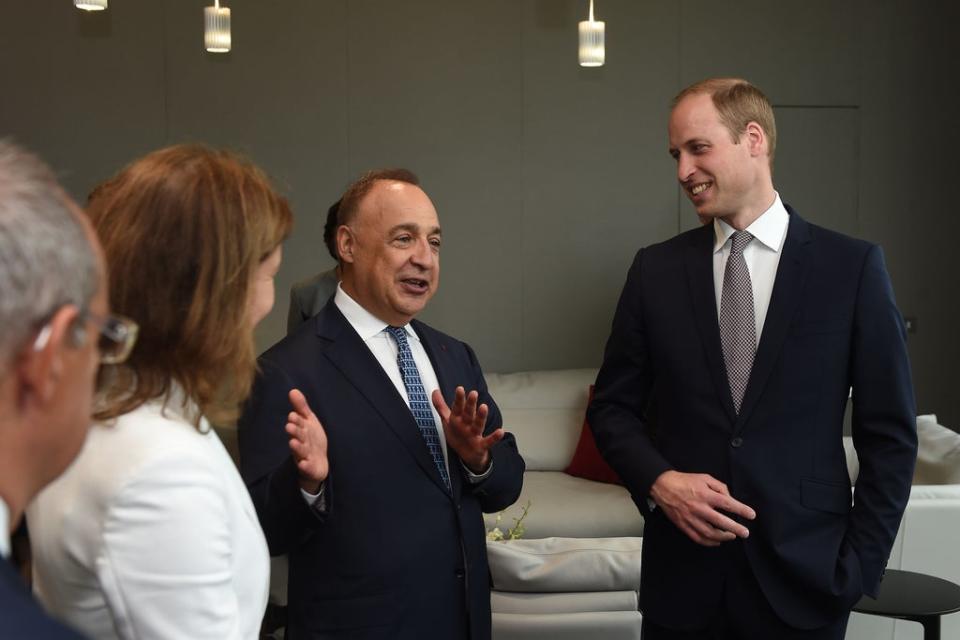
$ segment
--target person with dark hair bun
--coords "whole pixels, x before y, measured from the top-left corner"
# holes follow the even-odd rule
[[[339,199],[329,207],[323,233],[323,240],[329,254],[337,264],[333,268],[297,282],[291,287],[287,326],[287,334],[291,333],[298,327],[321,310],[335,292],[340,279],[340,271],[339,258],[336,247],[336,232],[338,225],[338,215],[340,204]]]

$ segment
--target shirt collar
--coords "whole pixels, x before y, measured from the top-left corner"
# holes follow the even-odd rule
[[[9,510],[4,500],[0,497],[0,561],[4,561],[10,554],[9,524]]]
[[[786,229],[789,221],[789,216],[778,193],[776,193],[774,203],[763,213],[746,229],[755,239],[774,252],[778,253],[782,247]],[[715,217],[714,222],[715,238],[714,253],[719,252],[723,247],[729,238],[736,230],[724,221]]]
[[[372,314],[346,293],[340,283],[337,287],[334,299],[335,304],[358,335],[365,342],[383,332],[389,325]],[[403,327],[409,338],[420,340],[409,323]]]

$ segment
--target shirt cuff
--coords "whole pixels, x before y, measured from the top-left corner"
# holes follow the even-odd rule
[[[325,488],[326,484],[322,482],[318,491],[316,494],[312,494],[301,488],[300,491],[303,498],[308,505],[313,509],[320,512],[326,512]]]
[[[466,472],[468,481],[472,484],[478,484],[484,480],[491,474],[493,466],[492,458],[487,468],[483,473],[478,475],[473,472],[461,461],[461,464]]]

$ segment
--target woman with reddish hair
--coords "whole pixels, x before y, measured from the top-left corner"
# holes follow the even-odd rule
[[[293,225],[290,209],[260,170],[235,154],[192,145],[180,145],[158,150],[132,163],[93,193],[87,212],[103,246],[109,267],[110,308],[136,321],[140,328],[139,340],[126,362],[101,369],[93,424],[81,455],[62,477],[41,494],[27,514],[35,558],[36,591],[51,613],[94,638],[256,638],[267,599],[269,564],[267,547],[247,490],[211,424],[232,422],[249,392],[255,368],[254,327],[269,311],[274,300],[273,281],[281,260],[281,244]]]

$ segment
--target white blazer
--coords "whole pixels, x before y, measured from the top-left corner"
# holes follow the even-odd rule
[[[171,399],[166,407],[157,399],[109,423],[94,423],[78,458],[61,477],[45,489],[28,509],[27,515],[34,559],[35,593],[51,613],[94,639],[257,639],[268,595],[269,560],[266,542],[247,491],[229,455],[205,418],[198,432],[187,416],[197,408]]]

